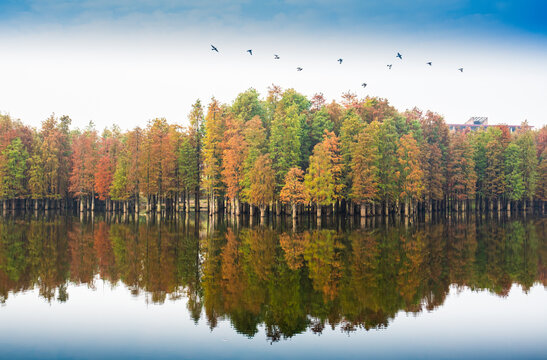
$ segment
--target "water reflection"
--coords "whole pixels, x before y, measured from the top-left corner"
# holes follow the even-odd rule
[[[533,218],[504,221],[469,218],[459,221],[441,221],[414,225],[376,224],[355,225],[347,220],[335,219],[321,227],[303,221],[295,229],[292,222],[249,225],[249,219],[233,220],[198,218],[191,216],[168,220],[146,219],[137,222],[119,218],[93,218],[79,219],[70,217],[22,218],[5,218],[0,221],[0,300],[3,304],[13,294],[38,287],[40,296],[50,302],[70,302],[69,284],[84,284],[93,289],[98,278],[106,280],[113,286],[123,284],[135,295],[145,293],[149,302],[157,303],[186,298],[188,310],[195,322],[204,316],[210,328],[215,328],[220,320],[228,319],[239,333],[253,337],[263,325],[269,340],[273,342],[307,331],[321,333],[326,326],[339,326],[345,331],[386,327],[400,310],[416,314],[442,305],[452,285],[474,289],[486,289],[500,296],[506,296],[515,282],[526,291],[539,282],[547,286],[547,219]]]

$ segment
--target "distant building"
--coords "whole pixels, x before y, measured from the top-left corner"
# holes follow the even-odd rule
[[[502,124],[496,125],[488,125],[488,117],[472,117],[463,124],[447,124],[450,131],[462,131],[467,129],[473,131],[482,128],[493,127],[503,125],[508,127],[511,133],[515,132],[517,130],[522,128],[522,125],[506,125]],[[527,126],[527,128],[532,128],[531,126]]]

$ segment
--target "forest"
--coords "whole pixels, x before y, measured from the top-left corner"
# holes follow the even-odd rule
[[[526,126],[512,134],[503,124],[469,132],[450,132],[442,116],[431,111],[423,112],[416,108],[400,112],[385,99],[373,97],[360,98],[351,93],[343,94],[341,102],[328,102],[321,93],[310,99],[294,90],[271,85],[264,100],[254,88],[240,93],[231,105],[221,103],[213,97],[207,107],[197,100],[183,125],[168,123],[165,118],[151,119],[146,126],[123,131],[116,125],[98,132],[92,122],[85,129],[72,129],[70,117],[52,115],[41,123],[41,128],[33,128],[6,114],[0,116],[0,196],[3,210],[55,210],[177,213],[202,210],[214,214],[219,213],[260,215],[287,214],[296,217],[302,213],[325,215],[336,213],[365,216],[397,214],[407,216],[435,212],[496,211],[526,211],[535,208],[544,211],[547,203],[547,127],[532,129]]]

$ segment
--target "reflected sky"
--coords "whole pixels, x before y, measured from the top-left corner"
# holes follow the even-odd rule
[[[252,225],[227,221],[212,222],[186,219],[156,223],[97,219],[52,218],[48,219],[5,219],[0,222],[0,291],[3,301],[0,311],[0,357],[81,358],[205,358],[360,358],[364,357],[411,358],[541,358],[547,351],[547,292],[545,286],[547,247],[545,219],[536,218],[493,221],[474,219],[409,226],[377,224],[363,228],[347,222],[328,222],[321,230],[305,221],[294,230],[287,224]]]
[[[500,298],[486,291],[474,291],[452,287],[442,308],[416,315],[400,312],[387,328],[349,333],[343,332],[338,325],[333,329],[327,327],[321,335],[306,332],[288,340],[272,344],[266,339],[264,326],[252,339],[235,332],[228,321],[221,321],[213,331],[203,319],[195,325],[186,309],[186,300],[168,301],[161,305],[146,303],[144,294],[136,298],[123,286],[112,287],[106,282],[99,281],[94,292],[85,286],[69,286],[71,300],[65,303],[50,303],[39,297],[37,291],[29,291],[12,297],[0,310],[0,341],[3,357],[77,358],[118,357],[133,358],[145,357],[166,358],[172,357],[193,358],[217,357],[222,358],[351,358],[360,357],[415,358],[447,358],[476,357],[487,358],[542,357],[547,350],[544,338],[547,328],[547,293],[543,286],[535,286],[526,295],[519,286],[514,286],[506,298]]]

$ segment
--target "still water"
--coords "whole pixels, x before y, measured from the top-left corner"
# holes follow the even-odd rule
[[[341,218],[326,219],[320,226],[303,218],[296,226],[290,219],[257,224],[245,219],[215,219],[191,216],[174,219],[103,217],[5,217],[0,219],[0,358],[333,358],[547,358],[547,217],[439,219],[419,224],[356,222]]]

